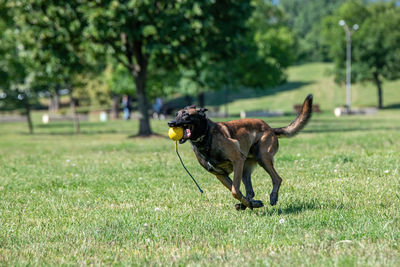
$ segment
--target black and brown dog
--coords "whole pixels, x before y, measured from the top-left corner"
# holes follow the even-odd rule
[[[278,150],[278,138],[283,137],[292,137],[304,127],[310,118],[312,113],[312,102],[313,98],[310,93],[304,101],[301,111],[297,117],[292,123],[285,127],[279,128],[272,128],[262,120],[258,119],[242,119],[225,122],[220,122],[216,123],[207,118],[205,112],[207,109],[202,108],[198,109],[194,106],[187,107],[177,112],[176,118],[167,124],[171,127],[182,127],[184,131],[184,137],[178,142],[183,143],[190,139],[193,149],[200,164],[208,171],[215,175],[240,203],[235,205],[237,210],[249,208],[258,208],[263,206],[262,201],[253,199],[255,194],[252,187],[251,176],[253,170],[258,163],[272,178],[273,187],[270,197],[270,204],[275,205],[278,200],[278,193],[282,180],[276,171],[273,164],[273,158]],[[245,184],[246,196],[245,198],[240,190],[241,180]],[[233,182],[228,176],[234,171]]]

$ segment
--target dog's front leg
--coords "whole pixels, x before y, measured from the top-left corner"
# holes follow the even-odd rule
[[[232,180],[228,177],[230,176],[220,175],[216,175],[216,176],[221,183],[230,191],[231,191],[232,187]]]
[[[253,209],[253,205],[252,205],[251,201],[243,196],[243,195],[240,190],[240,186],[242,178],[243,173],[244,159],[239,159],[234,162],[234,175],[232,187],[231,191],[233,197],[241,202],[242,204],[251,209]]]
[[[229,176],[221,175],[216,175],[216,176],[221,183],[230,191],[232,190],[233,183]],[[247,207],[241,203],[237,204],[235,204],[236,211],[237,210],[245,210]]]

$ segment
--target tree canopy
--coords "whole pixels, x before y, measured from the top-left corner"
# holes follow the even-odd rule
[[[205,53],[197,61],[195,67],[190,70],[185,70],[180,85],[184,87],[184,90],[193,92],[200,87],[200,91],[209,89],[213,90],[226,89],[230,88],[235,89],[245,86],[264,90],[268,88],[282,83],[286,81],[286,76],[285,69],[293,62],[295,39],[294,34],[288,26],[287,20],[282,10],[277,6],[265,1],[257,0],[252,0],[251,5],[253,11],[248,19],[245,23],[245,32],[237,42],[238,50],[235,57],[224,58],[223,60],[213,60]]]
[[[87,1],[82,6],[88,26],[85,30],[85,37],[100,49],[114,56],[131,74],[135,82],[139,109],[141,116],[140,120],[139,135],[151,135],[148,113],[147,82],[149,66],[155,66],[155,69],[173,70],[180,66],[193,66],[202,53],[208,52],[210,60],[214,60],[228,58],[235,54],[236,47],[236,39],[244,30],[244,23],[251,12],[249,2],[235,0],[215,1],[176,1],[172,2],[150,1]]]
[[[281,5],[289,18],[289,23],[296,35],[298,44],[296,51],[297,61],[325,61],[329,60],[328,48],[321,37],[322,25],[322,21],[325,16],[332,15],[338,7],[347,0],[306,0],[308,1],[300,0],[279,0],[279,5]]]
[[[393,2],[373,3],[365,5],[360,1],[353,0],[342,5],[334,15],[327,17],[324,21],[324,34],[327,42],[330,46],[330,52],[335,64],[335,75],[337,83],[345,80],[345,61],[346,57],[345,46],[346,44],[345,35],[342,28],[338,25],[338,21],[343,19],[350,28],[355,24],[359,24],[359,30],[353,33],[352,52],[352,81],[372,81],[376,84],[378,93],[378,107],[383,109],[382,84],[384,79],[395,79],[400,77],[400,27],[400,7]]]

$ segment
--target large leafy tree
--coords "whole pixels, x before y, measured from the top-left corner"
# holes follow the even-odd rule
[[[207,90],[216,90],[221,89],[227,92],[243,86],[252,88],[263,89],[283,83],[286,79],[285,69],[293,62],[294,54],[295,36],[288,26],[288,22],[281,8],[266,1],[260,0],[252,0],[251,4],[253,11],[251,15],[245,23],[246,28],[246,32],[240,39],[238,43],[239,51],[236,57],[227,59],[222,61],[212,61],[206,53],[196,61],[196,65],[191,69],[182,71],[183,75],[180,80],[179,85],[182,92],[197,93]],[[202,105],[201,97],[199,97],[199,103]]]
[[[342,28],[337,24],[340,19],[344,19],[348,25],[358,24],[360,29],[353,34],[352,51],[352,81],[373,81],[377,87],[378,103],[378,108],[383,108],[383,101],[382,84],[385,78],[389,80],[400,78],[400,27],[400,7],[391,2],[373,3],[366,5],[359,1],[354,0],[346,3],[332,16],[326,18],[324,22],[324,32],[327,42],[330,46],[330,51],[335,63],[335,73],[336,81],[341,82],[345,80],[345,61],[346,57],[345,46],[345,35]]]
[[[149,121],[147,84],[149,71],[163,69],[171,72],[182,66],[191,67],[202,54],[207,53],[210,60],[223,60],[233,57],[237,48],[236,41],[245,28],[244,24],[250,13],[250,4],[246,1],[232,0],[210,1],[158,1],[154,0],[144,1],[132,1],[102,0],[100,1],[89,1],[84,4],[84,11],[88,24],[85,35],[87,39],[97,44],[96,48],[103,48],[106,52],[111,54],[128,70],[135,82],[139,111],[141,115],[140,121],[139,134],[145,136],[152,133]],[[153,66],[150,70],[149,66]]]

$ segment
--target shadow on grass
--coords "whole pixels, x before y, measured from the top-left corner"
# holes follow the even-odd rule
[[[247,99],[251,98],[268,96],[288,91],[294,90],[307,85],[311,84],[313,82],[292,81],[294,82],[288,82],[282,85],[273,88],[265,89],[254,89],[246,88],[238,90],[221,90],[210,92],[205,92],[205,102],[206,106],[218,106],[235,101],[239,99]],[[183,96],[178,98],[172,99],[164,103],[168,106],[173,109],[179,109],[189,105],[194,102],[192,98],[188,98],[187,96]]]
[[[48,131],[50,132],[39,132],[35,131],[33,135],[40,136],[47,136],[45,135],[52,136],[72,136],[77,135],[75,136],[84,135],[89,135],[108,134],[125,134],[127,135],[133,132],[128,130],[124,131],[118,130],[96,130],[90,131],[86,130],[82,130],[77,134],[72,130],[67,132],[67,131],[54,132]],[[22,132],[22,131],[17,134],[24,135],[31,135],[27,132]]]
[[[380,131],[400,131],[400,127],[397,122],[399,121],[391,118],[385,119],[372,119],[367,117],[366,119],[348,118],[340,119],[315,119],[311,118],[311,122],[304,128],[306,129],[301,130],[301,134],[324,133],[356,132],[363,131],[363,132]],[[270,122],[269,125],[274,128],[287,126],[290,122],[290,120],[277,119]],[[264,120],[268,123],[267,119]],[[389,124],[387,122],[393,122]]]
[[[166,136],[161,134],[155,133],[152,134],[148,136],[141,136],[137,134],[133,135],[131,135],[127,138],[134,138],[132,139],[141,138],[151,138],[155,137],[159,138],[170,139]]]
[[[72,131],[73,132],[35,132],[32,136],[72,136],[77,135],[75,136],[84,135],[88,135],[109,134],[125,134],[129,136],[126,137],[129,138],[134,138],[132,139],[139,138],[157,138],[170,139],[165,135],[154,133],[149,136],[140,136],[136,134],[137,135],[128,135],[129,134],[133,132],[131,131],[127,131],[107,130],[105,131],[81,131],[77,134]],[[31,134],[27,132],[20,132],[17,134],[21,135],[25,135],[30,136]]]
[[[319,205],[314,204],[316,203],[311,202],[309,203],[298,203],[282,208],[275,208],[263,210],[259,210],[257,213],[258,216],[267,216],[286,214],[295,214],[303,212],[309,210],[313,210],[320,209]]]
[[[77,134],[72,130],[68,132],[63,131],[57,132],[37,132],[37,131],[32,135],[35,136],[87,136],[105,134],[123,134],[128,136],[125,138],[132,139],[154,138],[170,139],[168,137],[168,136],[162,134],[156,133],[151,134],[153,135],[145,136],[140,136],[137,134],[133,135],[129,135],[132,133],[132,130],[82,130]],[[20,135],[31,136],[33,136],[27,132],[21,132],[23,131],[17,133]]]
[[[395,104],[389,105],[384,107],[384,109],[400,109],[400,103]]]
[[[302,133],[329,133],[352,132],[361,131],[365,132],[378,131],[400,131],[400,126],[391,119],[372,119],[367,117],[366,119],[361,119],[353,118],[349,119],[347,118],[344,120],[338,119],[336,120],[332,119],[322,120],[324,119],[312,120],[310,127],[306,127],[306,129],[302,130]],[[389,124],[388,125],[387,121],[394,122]],[[381,122],[384,121],[384,124]]]
[[[400,131],[400,127],[378,127],[374,128],[368,127],[357,127],[353,128],[344,128],[324,129],[318,129],[302,130],[301,133],[311,134],[314,133],[332,133],[349,132],[364,131],[362,132],[377,131]]]
[[[116,124],[114,126],[106,125],[102,122],[89,122],[85,121],[80,123],[80,131],[77,135],[74,131],[74,127],[73,122],[69,121],[64,122],[53,122],[49,124],[35,124],[34,127],[35,132],[34,135],[45,136],[43,135],[56,136],[61,136],[86,135],[109,134],[125,134],[127,135],[132,134],[133,129],[125,127],[117,127],[120,125]],[[20,132],[19,134],[23,135],[28,134],[27,132]]]
[[[251,89],[245,89],[238,91],[226,91],[222,90],[213,92],[206,93],[206,104],[212,106],[218,106],[227,103],[224,101],[231,102],[235,101],[239,99],[246,99],[258,97],[270,96],[275,94],[284,92],[294,90],[307,85],[311,84],[311,82],[294,81],[292,82],[288,82],[282,85],[272,88],[263,90]],[[229,95],[226,97],[226,93]]]
[[[291,204],[285,207],[274,208],[268,207],[265,209],[256,210],[256,215],[259,216],[285,215],[290,214],[296,214],[311,210],[330,209],[341,209],[345,208],[343,203],[338,203],[327,205],[324,202],[323,206],[321,203],[317,203],[314,201],[312,202],[307,202]]]

